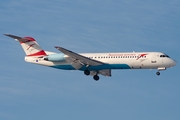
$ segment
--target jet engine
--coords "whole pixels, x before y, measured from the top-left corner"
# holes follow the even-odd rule
[[[44,57],[44,60],[54,62],[60,62],[65,61],[64,55],[65,56],[64,54],[51,54],[49,55]]]

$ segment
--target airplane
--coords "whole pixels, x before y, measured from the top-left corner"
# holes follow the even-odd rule
[[[99,74],[104,75],[102,76],[110,77],[111,75],[111,70],[116,69],[157,69],[156,75],[160,75],[160,71],[165,70],[172,67],[176,65],[176,61],[170,58],[168,55],[161,52],[128,52],[106,53],[76,53],[67,49],[57,46],[54,47],[62,53],[57,53],[46,51],[43,50],[38,44],[34,38],[30,37],[21,37],[9,34],[3,34],[6,36],[10,37],[14,39],[20,43],[26,55],[25,57],[25,61],[31,63],[37,64],[63,70],[78,70],[83,71],[85,75],[89,75],[93,76],[93,79],[97,81],[100,79]]]

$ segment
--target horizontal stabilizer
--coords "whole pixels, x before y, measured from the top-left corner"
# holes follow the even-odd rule
[[[22,37],[24,38],[21,37],[9,34],[4,34],[4,35],[12,38],[20,42],[21,43],[30,42],[31,41],[35,41],[35,40],[29,37]]]
[[[14,35],[8,34],[3,34],[5,35],[12,38],[17,39],[22,39],[22,38]]]

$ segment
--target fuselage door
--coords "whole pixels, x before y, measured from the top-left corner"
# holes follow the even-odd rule
[[[154,54],[153,56],[152,54],[151,63],[156,63],[157,62],[156,59],[156,55]]]

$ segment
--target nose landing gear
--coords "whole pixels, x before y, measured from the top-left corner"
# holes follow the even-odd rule
[[[159,71],[155,73],[157,74],[155,75],[158,75],[159,77],[160,73]]]
[[[156,71],[156,75],[158,75],[159,77],[160,73],[159,71],[166,70],[166,68],[164,67],[159,67],[157,73]]]

